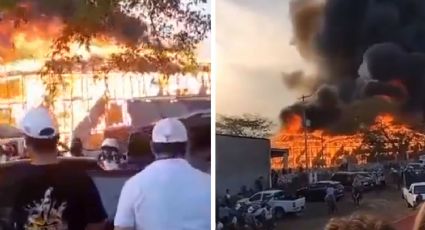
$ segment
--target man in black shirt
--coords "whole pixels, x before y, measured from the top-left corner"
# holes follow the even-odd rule
[[[57,146],[59,137],[53,118],[47,109],[40,107],[31,110],[25,115],[21,123],[21,127],[22,131],[25,135],[25,143],[31,159],[31,165],[24,165],[13,170],[14,177],[16,178],[14,182],[16,194],[13,200],[12,223],[14,229],[73,230],[98,230],[105,228],[105,221],[107,216],[102,205],[100,197],[96,188],[90,177],[85,172],[81,172],[60,166],[57,156]]]

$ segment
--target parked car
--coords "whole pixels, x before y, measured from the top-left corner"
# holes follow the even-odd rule
[[[425,170],[425,164],[424,164],[420,162],[410,162],[412,163],[408,163],[405,168],[406,170],[421,171]]]
[[[352,189],[352,184],[356,176],[359,176],[360,181],[365,191],[371,190],[375,186],[375,182],[370,173],[366,172],[353,172],[341,171],[333,174],[331,178],[332,181],[337,181],[341,183],[347,191]]]
[[[341,172],[337,172],[332,175],[331,180],[334,181],[340,182],[344,187],[347,190],[351,190],[352,184],[357,173],[353,172],[339,171]]]
[[[376,179],[372,174],[373,173],[367,172],[363,172],[363,171],[361,172],[356,172],[356,175],[358,175],[361,183],[365,191],[368,191],[374,188],[376,185],[377,180]]]
[[[383,170],[374,170],[371,172],[375,179],[375,185],[380,186],[384,186],[386,185],[386,181],[385,176]]]
[[[335,190],[335,196],[337,200],[339,200],[344,197],[344,187],[340,182],[336,181],[318,181],[318,182],[311,184],[308,186],[300,189],[296,191],[297,196],[301,196],[305,197],[307,201],[324,201],[324,199],[326,195],[326,189],[329,187],[333,187]]]
[[[408,187],[410,188],[404,187],[402,189],[402,198],[405,200],[408,207],[416,207],[419,203],[423,201],[423,198],[425,198],[425,182],[419,182],[417,183],[413,183]]]
[[[242,199],[236,202],[242,205],[252,205],[250,206],[260,205],[263,203],[267,203],[271,207],[276,218],[281,218],[287,213],[298,213],[303,211],[305,207],[305,198],[303,197],[298,198],[298,197],[288,195],[282,190],[266,190],[254,194],[251,197]]]

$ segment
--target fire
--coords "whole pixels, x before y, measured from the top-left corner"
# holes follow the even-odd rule
[[[386,125],[392,125],[390,124],[394,123],[394,117],[390,114],[382,114],[378,116],[375,119],[375,123],[382,123]]]
[[[169,97],[171,101],[180,96],[198,96],[203,93],[210,95],[210,82],[209,65],[204,65],[205,69],[199,70],[196,74],[188,73],[177,73],[166,78],[159,72],[123,72],[115,70],[105,73],[96,72],[90,68],[73,70],[68,73],[63,74],[63,85],[53,103],[53,112],[56,116],[62,137],[70,138],[79,123],[86,119],[91,109],[103,98],[109,99],[104,103],[100,105],[104,107],[104,114],[94,118],[88,118],[94,126],[87,131],[94,136],[103,132],[106,128],[131,125],[131,119],[127,110],[127,100],[137,99],[148,100],[152,97]],[[52,50],[54,39],[59,37],[65,27],[59,19],[48,20],[38,19],[16,24],[16,21],[6,18],[0,21],[0,91],[5,92],[0,94],[0,119],[14,125],[27,109],[38,106],[44,102],[47,95],[47,89],[40,76],[40,72],[47,60],[52,57]],[[96,63],[90,63],[94,57],[102,61],[117,53],[124,51],[124,45],[118,41],[106,35],[99,35],[88,46],[82,45],[75,41],[70,43],[69,56],[79,56],[90,65],[96,66]],[[104,74],[104,78],[100,79],[95,76],[99,74]],[[112,110],[116,111],[109,118],[107,114]],[[142,52],[152,52],[145,48]]]
[[[302,131],[302,117],[296,114],[290,114],[285,122],[285,126],[284,128],[286,132],[291,133],[296,133]]]
[[[407,158],[411,155],[424,150],[425,135],[404,124],[398,124],[394,116],[390,114],[380,114],[375,119],[374,123],[368,127],[360,123],[357,133],[350,135],[332,135],[325,132],[325,130],[317,130],[307,132],[307,155],[305,148],[305,139],[302,127],[302,121],[301,117],[297,115],[293,115],[286,121],[285,128],[272,138],[271,142],[274,148],[289,149],[288,166],[292,168],[297,167],[305,167],[306,155],[308,156],[309,167],[324,167],[335,166],[341,163],[344,159],[354,161],[358,163],[366,163],[368,157],[376,152],[387,155],[393,159],[397,159],[401,153],[405,153]],[[281,166],[278,164],[272,166],[276,168]]]

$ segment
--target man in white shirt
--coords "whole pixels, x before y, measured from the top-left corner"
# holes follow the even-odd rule
[[[331,186],[328,186],[326,189],[326,196],[335,196],[335,188]]]
[[[178,119],[168,118],[159,121],[154,127],[152,134],[152,140],[151,147],[156,159],[156,160],[126,182],[122,190],[118,205],[114,223],[116,230],[157,230],[170,229],[177,230],[181,229],[190,230],[206,230],[211,228],[210,217],[210,176],[192,167],[184,158],[187,147],[188,135],[185,127]]]
[[[331,214],[335,211],[336,207],[336,203],[335,190],[332,186],[328,186],[326,189],[326,191],[325,200],[328,206],[328,210],[329,214]]]

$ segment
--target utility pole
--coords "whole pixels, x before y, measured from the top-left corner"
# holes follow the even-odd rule
[[[306,113],[306,109],[304,106],[303,111],[303,124],[304,138],[305,156],[306,164],[305,162],[306,168],[307,171],[309,167],[309,160],[308,147],[308,143],[307,138],[308,140],[307,131],[308,126],[307,121]],[[306,99],[312,96],[313,95],[303,95],[301,96],[303,97],[299,98],[302,102],[304,104]]]

